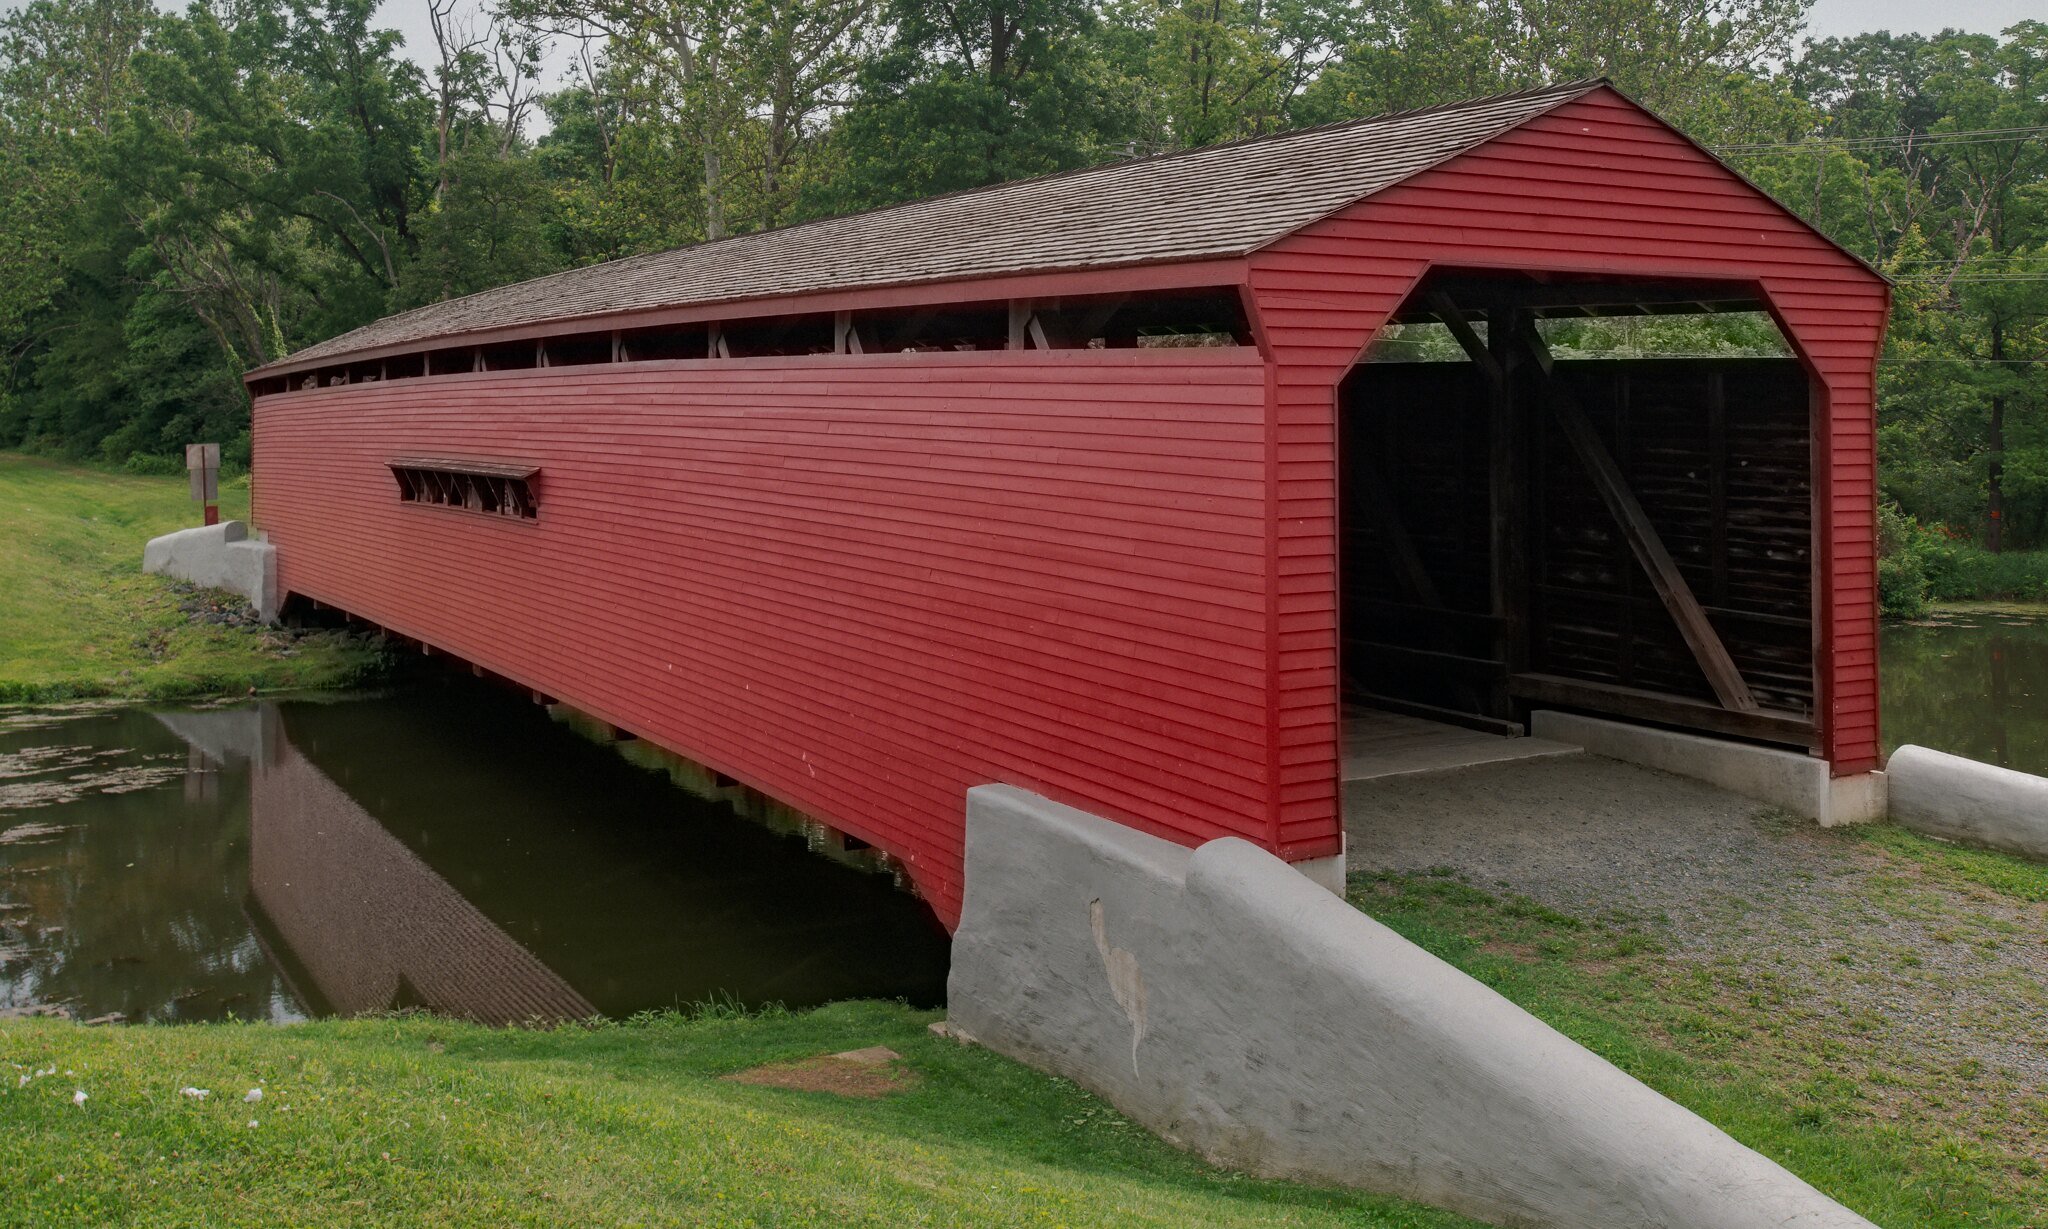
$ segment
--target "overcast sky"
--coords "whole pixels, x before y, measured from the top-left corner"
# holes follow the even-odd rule
[[[1816,38],[1851,35],[1882,28],[1897,32],[1934,33],[1944,28],[1959,28],[1969,32],[1996,33],[2026,18],[2048,19],[2043,0],[1816,0],[1809,15],[1808,34]],[[409,51],[419,60],[429,55],[432,42],[424,0],[385,0],[379,14],[383,22],[400,30],[406,37]],[[557,55],[551,65],[551,78],[567,66],[565,57]],[[0,6],[13,5],[20,0],[0,0]]]
[[[1850,35],[1883,28],[1895,32],[1935,33],[1943,28],[1958,28],[1969,32],[1996,33],[2024,19],[2048,20],[2041,0],[1866,0],[1816,0],[1808,19],[1809,35],[1815,38]]]
[[[2043,0],[1815,0],[1809,19],[1809,34],[1814,37],[1845,36],[1876,29],[1904,32],[1932,33],[1949,26],[1973,32],[1996,33],[2025,18],[2044,18]],[[432,38],[426,14],[426,0],[385,0],[378,15],[383,24],[399,29],[406,38],[408,54],[423,63],[431,56]],[[566,57],[559,54],[551,58],[547,84],[553,86],[567,65]],[[19,8],[27,0],[0,0],[0,11]],[[158,0],[167,9],[183,8],[181,0]]]

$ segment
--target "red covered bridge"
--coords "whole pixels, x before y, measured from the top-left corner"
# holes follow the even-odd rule
[[[1502,728],[1541,705],[1810,751],[1845,776],[1877,767],[1873,373],[1888,305],[1885,281],[1654,116],[1596,81],[1082,170],[567,272],[390,317],[253,373],[256,521],[277,548],[280,591],[338,608],[498,673],[707,766],[899,857],[949,924],[960,906],[964,791],[1009,782],[1185,844],[1236,834],[1298,862],[1340,853],[1339,766],[1344,714],[1374,707]],[[1544,338],[1561,317],[1768,312],[1791,358],[1591,360],[1555,356]],[[1437,327],[1454,362],[1395,362],[1374,340],[1393,324]]]

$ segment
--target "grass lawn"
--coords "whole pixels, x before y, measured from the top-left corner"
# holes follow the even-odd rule
[[[1825,833],[1780,816],[1782,840],[1822,843],[1854,871],[1852,893],[1813,895],[1781,916],[1771,904],[1761,937],[1702,950],[1667,950],[1653,921],[1617,913],[1577,917],[1508,893],[1481,889],[1449,871],[1352,876],[1350,897],[1363,909],[1886,1228],[2048,1225],[2048,1104],[2038,1079],[2011,1074],[2039,1063],[2042,984],[2014,970],[2015,959],[2037,965],[2048,930],[2048,867],[1934,842],[1887,824]],[[1971,1054],[1985,1040],[2033,1053],[2003,1071]],[[1901,1029],[1895,1015],[1917,1011],[1927,1026]]]
[[[1248,1179],[1181,1155],[1074,1086],[927,1033],[931,1013],[863,1002],[802,1014],[664,1016],[615,1025],[504,1031],[414,1015],[293,1025],[84,1026],[50,1019],[0,1019],[0,1226],[107,1225],[1254,1225],[1446,1227],[1472,1222],[1398,1201]],[[1767,815],[1750,831],[1790,888],[1727,903],[1735,916],[1677,935],[1664,919],[1603,907],[1578,916],[1441,871],[1352,876],[1355,904],[1886,1228],[2048,1227],[2048,1079],[2039,1026],[2048,1006],[2048,868],[1931,842],[1886,825],[1832,833]],[[335,633],[295,633],[208,622],[209,600],[138,571],[143,540],[194,520],[182,483],[0,456],[0,700],[102,695],[147,698],[347,684],[380,667],[373,643]],[[880,1044],[902,1055],[870,1096],[733,1082],[735,1073]],[[222,511],[240,513],[247,493],[229,490]]]
[[[495,1030],[417,1016],[305,1024],[94,1027],[51,1021],[0,1022],[0,1225],[25,1225],[736,1225],[1469,1226],[1469,1221],[1395,1201],[1247,1179],[1207,1167],[1158,1142],[1076,1087],[927,1033],[930,1014],[868,1002],[797,1015],[665,1017],[599,1028]],[[874,1098],[740,1084],[721,1077],[761,1065],[877,1045],[896,1050],[914,1081],[904,1090]],[[180,1094],[186,1086],[212,1090],[204,1101]]]
[[[139,571],[143,545],[151,537],[199,522],[183,478],[142,477],[33,459],[0,451],[0,612],[0,702],[110,696],[157,699],[210,694],[347,685],[375,672],[382,657],[367,639],[336,632],[298,633],[208,622],[209,597]],[[246,484],[222,491],[222,514],[229,519],[247,514]]]

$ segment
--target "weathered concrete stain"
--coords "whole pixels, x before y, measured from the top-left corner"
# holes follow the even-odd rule
[[[1342,1184],[1420,1200],[1502,1224],[1607,1229],[1870,1229],[1870,1223],[1683,1109],[1245,841],[1223,838],[1193,851],[1011,787],[987,785],[968,792],[966,907],[955,940],[948,1008],[956,1030],[1016,1059],[1083,1083],[1156,1132],[1221,1164],[1268,1176]],[[1142,1004],[1144,1064],[1131,1062],[1135,1004]]]
[[[1095,945],[1104,966],[1112,994],[1131,1023],[1131,1063],[1134,1076],[1139,1074],[1139,1049],[1146,1032],[1146,993],[1143,975],[1135,956],[1126,950],[1112,946],[1108,941],[1102,901],[1098,897],[1089,904],[1090,925]]]

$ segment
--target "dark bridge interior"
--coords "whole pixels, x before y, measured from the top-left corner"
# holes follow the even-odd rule
[[[1759,311],[1753,292],[1737,287],[1633,286],[1501,276],[1433,280],[1407,304],[1397,321],[1441,323],[1456,342],[1446,361],[1370,361],[1349,376],[1340,401],[1342,656],[1346,702],[1508,731],[1536,707],[1571,709],[1784,744],[1812,746],[1815,697],[1810,395],[1807,375],[1793,357],[1556,358],[1536,321],[1547,317]]]

